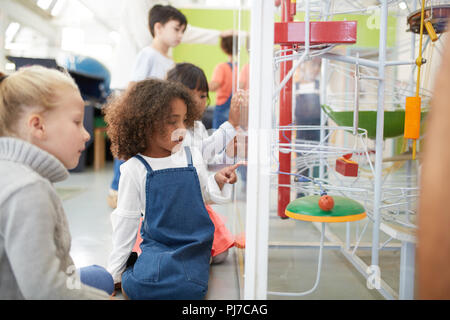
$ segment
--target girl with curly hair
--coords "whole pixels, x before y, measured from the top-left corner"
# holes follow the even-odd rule
[[[238,92],[232,98],[228,121],[226,121],[216,130],[210,136],[201,120],[202,116],[206,109],[208,104],[208,95],[209,91],[207,79],[202,69],[190,63],[179,63],[167,73],[167,80],[181,83],[190,90],[191,95],[196,103],[197,113],[198,116],[193,127],[189,129],[184,140],[183,144],[189,146],[196,146],[202,153],[204,160],[209,164],[215,164],[234,163],[234,154],[229,152],[234,149],[235,139],[240,119],[240,104],[243,99],[242,92]],[[211,253],[212,257],[212,263],[216,264],[224,262],[228,255],[228,249],[235,245],[235,239],[226,226],[219,214],[214,211],[211,206],[206,205],[207,210],[215,227],[214,239]],[[242,247],[242,244],[238,243],[238,247]]]
[[[207,291],[209,276],[209,264],[214,231],[214,226],[205,208],[204,203],[224,203],[231,200],[231,185],[237,181],[235,170],[239,165],[224,168],[213,175],[209,176],[200,151],[193,147],[181,147],[187,128],[191,128],[196,117],[196,109],[189,93],[181,84],[155,79],[148,79],[134,84],[120,97],[109,104],[105,110],[105,120],[108,126],[107,131],[112,143],[111,149],[115,157],[127,160],[121,167],[117,208],[113,212],[111,217],[113,229],[113,246],[108,266],[116,284],[121,283],[123,294],[132,299],[203,299]],[[136,239],[141,212],[144,216],[140,233],[143,240],[140,246],[142,252],[134,263],[130,263],[129,257]]]

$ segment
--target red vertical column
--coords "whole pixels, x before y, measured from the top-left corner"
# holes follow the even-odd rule
[[[280,114],[279,125],[284,126],[292,124],[292,80],[291,78],[280,92]],[[281,218],[288,218],[285,214],[285,209],[290,201],[290,191],[291,176],[286,174],[278,174],[278,216]],[[281,21],[286,22],[293,21],[293,16],[295,13],[295,6],[293,7],[290,0],[283,0],[281,10],[282,14]],[[280,172],[291,173],[291,153],[284,153],[280,152],[279,154]],[[292,61],[289,61],[281,63],[280,74],[280,80],[281,82],[292,67]],[[280,143],[290,143],[291,141],[292,131],[280,131],[279,138]],[[289,46],[282,46],[282,50],[291,48]],[[291,55],[291,52],[286,52],[282,55]]]

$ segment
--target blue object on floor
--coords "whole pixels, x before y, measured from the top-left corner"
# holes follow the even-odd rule
[[[114,290],[114,282],[112,277],[110,273],[104,268],[100,266],[96,265],[90,265],[92,266],[83,267],[79,269],[80,275],[80,279],[83,284],[99,289],[104,291],[111,295]]]

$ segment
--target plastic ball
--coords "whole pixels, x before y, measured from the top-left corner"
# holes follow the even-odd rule
[[[330,211],[333,209],[334,205],[334,198],[328,195],[322,195],[319,199],[318,204],[321,210],[326,211]]]

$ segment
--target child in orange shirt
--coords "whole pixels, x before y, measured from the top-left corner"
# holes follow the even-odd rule
[[[230,35],[221,38],[221,47],[228,57],[228,62],[221,63],[216,66],[213,72],[212,78],[209,84],[209,90],[213,92],[217,92],[216,97],[216,104],[213,115],[213,121],[212,128],[215,129],[219,128],[222,123],[228,120],[228,118],[233,90],[233,77],[236,77],[232,60],[233,42],[236,38],[236,36]]]

